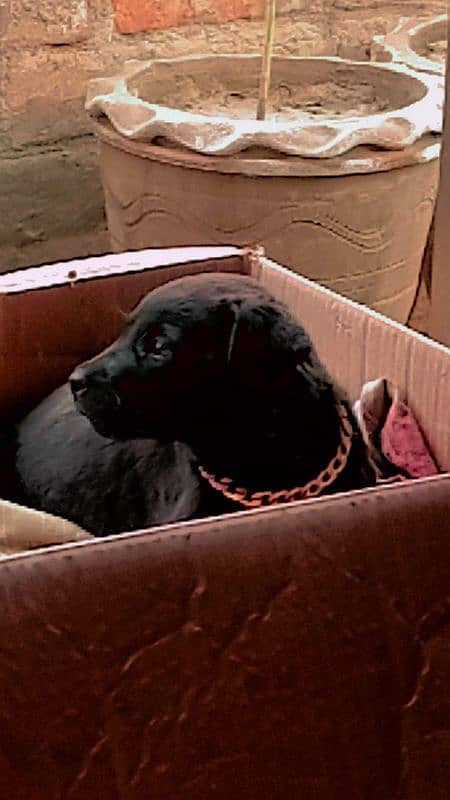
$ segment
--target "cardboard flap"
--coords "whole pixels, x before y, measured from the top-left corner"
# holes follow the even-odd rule
[[[416,417],[440,469],[450,472],[450,350],[368,309],[342,297],[263,258],[254,267],[254,271],[268,290],[285,303],[310,334],[320,357],[326,365],[331,375],[348,393],[352,403],[358,398],[364,383],[382,377],[386,378],[397,386]]]
[[[402,775],[405,780],[405,798],[447,798],[450,784],[448,752],[449,607],[450,561],[448,557],[449,478],[438,478],[418,483],[367,492],[173,527],[164,531],[119,537],[6,560],[0,566],[0,617],[2,716],[0,731],[0,797],[15,800],[119,800],[238,800],[362,800],[395,798]]]

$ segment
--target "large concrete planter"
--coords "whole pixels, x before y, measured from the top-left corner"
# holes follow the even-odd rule
[[[402,19],[394,30],[385,35],[374,36],[371,52],[371,56],[375,61],[390,62],[405,65],[414,70],[444,76],[447,45],[448,19],[447,15],[443,14],[426,21],[415,22],[410,19]]]
[[[321,58],[276,58],[273,67],[273,91],[278,100],[277,111],[263,123],[252,120],[251,98],[256,89],[259,59],[255,57],[228,56],[157,62],[129,66],[121,77],[96,81],[90,87],[87,104],[100,145],[100,161],[112,247],[116,250],[203,244],[263,245],[268,255],[316,281],[405,323],[416,292],[437,187],[439,140],[433,133],[441,130],[442,94],[435,77],[414,75],[404,68]],[[213,109],[220,88],[229,108]],[[185,107],[189,96],[194,109],[205,107],[204,115]],[[221,88],[217,86],[216,76],[221,76]]]
[[[371,52],[371,58],[376,61],[403,64],[412,69],[441,77],[444,82],[448,29],[448,17],[446,13],[424,21],[414,21],[410,19],[402,19],[395,29],[385,35],[374,36]],[[424,281],[429,297],[431,294],[432,270],[432,260],[434,237],[434,216],[433,218],[423,259],[422,271]]]

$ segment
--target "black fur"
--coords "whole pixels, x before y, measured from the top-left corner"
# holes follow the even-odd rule
[[[208,274],[176,280],[150,293],[130,316],[123,333],[106,351],[77,368],[70,378],[77,409],[66,386],[53,393],[19,427],[17,461],[23,502],[63,516],[100,535],[240,509],[212,489],[198,475],[197,462],[219,477],[228,477],[252,491],[288,489],[303,484],[316,476],[334,456],[341,436],[336,401],[348,402],[320,363],[307,334],[282,305],[257,284],[242,276]],[[364,487],[375,482],[364,445],[354,422],[355,432],[348,465],[328,491],[335,492]]]

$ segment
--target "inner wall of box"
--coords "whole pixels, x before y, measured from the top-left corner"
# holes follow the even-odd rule
[[[370,311],[332,293],[320,286],[299,277],[263,258],[257,274],[261,282],[272,294],[285,303],[310,334],[317,352],[331,375],[347,393],[352,403],[358,398],[365,383],[383,377],[392,382],[412,409],[441,471],[450,471],[450,438],[449,419],[450,397],[450,357],[447,349]]]

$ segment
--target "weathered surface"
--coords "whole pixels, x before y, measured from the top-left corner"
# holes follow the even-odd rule
[[[371,54],[373,60],[394,62],[404,64],[415,70],[443,76],[445,72],[445,61],[447,46],[447,37],[448,17],[446,13],[414,25],[409,19],[402,22],[392,31],[385,35],[375,36]]]
[[[189,153],[181,164],[162,149],[131,141],[120,147],[120,138],[113,130],[97,126],[101,137],[101,165],[109,225],[115,250],[202,244],[261,244],[274,259],[346,296],[363,303],[403,323],[407,321],[415,295],[436,194],[439,168],[438,160],[367,174],[352,174],[327,177],[283,173],[283,160],[274,159],[267,174],[258,174],[253,160],[248,174],[238,174],[245,169],[245,159],[236,160],[234,174],[225,174],[220,167],[214,169],[207,157]],[[415,222],[412,229],[409,221],[413,213]],[[195,205],[190,201],[195,187]],[[329,160],[314,159],[326,164]]]
[[[0,160],[0,184],[2,188],[0,204],[0,230],[1,256],[4,267],[11,268],[39,263],[56,260],[60,257],[69,258],[107,250],[108,246],[102,191],[98,178],[97,165],[97,147],[91,137],[81,137],[53,147],[29,149],[25,155],[13,154]]]
[[[41,204],[42,195],[35,194],[28,184],[30,156],[35,158],[34,169],[40,173],[39,181],[46,182],[48,195],[53,196],[55,182],[61,180],[61,170],[53,170],[53,153],[66,151],[73,137],[82,137],[89,132],[89,123],[83,110],[86,82],[92,75],[116,72],[126,59],[162,57],[199,53],[260,51],[263,35],[261,19],[215,24],[211,17],[201,23],[192,20],[188,26],[124,36],[115,31],[110,0],[70,0],[64,3],[46,0],[37,4],[28,0],[0,0],[0,172],[7,170],[11,156],[15,156],[14,173],[17,188],[30,203],[24,214],[21,202],[14,216],[11,200],[5,192],[0,192],[0,220],[7,216],[11,223],[7,241],[15,241],[14,247],[2,248],[0,254],[0,270],[105,249],[105,241],[99,173],[92,171],[89,149],[80,154],[79,183],[72,181],[70,193],[59,194],[60,209],[53,208],[62,225],[55,235],[49,215],[40,240],[32,249],[21,244],[21,231],[32,208]],[[383,33],[395,25],[399,16],[411,14],[426,17],[447,10],[445,0],[427,2],[368,0],[280,0],[274,52],[301,55],[327,54],[367,58],[370,41],[374,32]],[[84,231],[84,246],[78,251],[75,246],[81,231],[71,222],[83,214],[88,181],[92,187],[91,196],[97,199],[98,225]],[[218,5],[197,0],[199,9]],[[88,138],[77,140],[81,150]]]
[[[267,148],[278,154],[323,158],[340,156],[361,145],[396,151],[418,142],[425,133],[442,133],[444,90],[442,81],[426,74],[406,73],[403,67],[395,64],[359,63],[332,58],[273,57],[272,62],[272,84],[268,95],[266,120],[255,120],[260,57],[253,55],[215,55],[139,63],[134,69],[130,65],[115,77],[99,78],[89,83],[86,110],[95,118],[106,117],[117,132],[126,138],[145,143],[163,137],[176,147],[207,155],[233,155],[254,148]],[[178,112],[174,119],[173,108]]]

